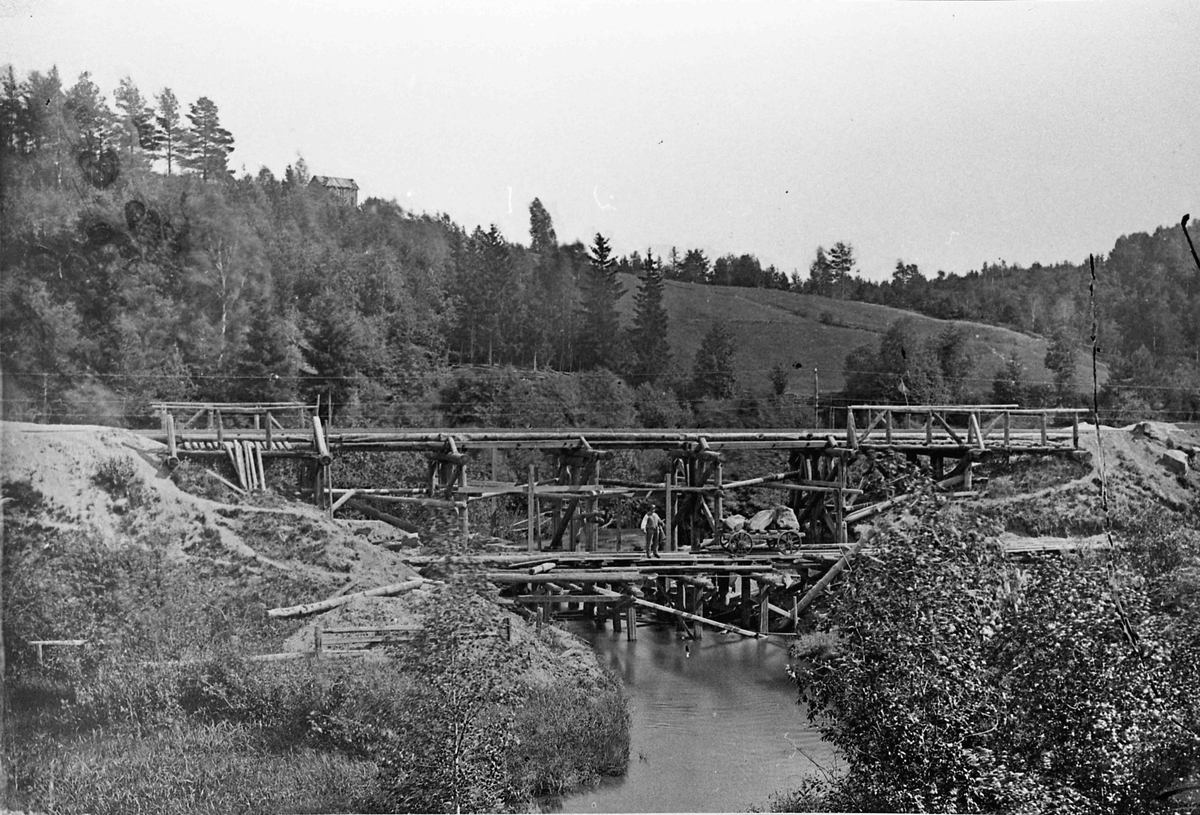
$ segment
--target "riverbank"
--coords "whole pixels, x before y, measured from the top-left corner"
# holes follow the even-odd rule
[[[332,521],[316,509],[262,496],[233,500],[195,474],[173,479],[157,466],[158,445],[121,429],[3,424],[4,540],[5,689],[11,713],[4,745],[10,806],[43,811],[123,812],[150,806],[161,812],[249,812],[527,809],[537,797],[563,793],[624,769],[628,754],[628,715],[621,686],[580,641],[554,629],[535,629],[496,604],[487,590],[458,579],[451,559],[438,576],[399,598],[356,597],[328,617],[270,617],[267,610],[411,580],[415,575],[400,555],[383,546],[378,524]],[[311,655],[317,628],[418,626],[421,630],[402,645],[374,649],[373,656],[316,659]],[[467,733],[448,751],[439,733]]]

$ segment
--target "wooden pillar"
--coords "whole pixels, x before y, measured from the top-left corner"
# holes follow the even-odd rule
[[[637,641],[637,606],[631,603],[626,610],[627,641],[632,642]]]
[[[704,596],[702,588],[695,587],[693,597],[693,604],[692,613],[700,617],[705,617]],[[697,640],[702,639],[702,634],[703,626],[698,623],[693,623],[693,638]]]
[[[585,525],[587,540],[587,551],[596,552],[598,548],[598,532],[599,528],[598,517],[599,500],[594,496],[589,498],[587,518]],[[588,462],[588,471],[591,475],[587,482],[593,486],[598,486],[600,477],[600,460],[597,456]]]
[[[744,573],[738,576],[741,586],[741,627],[748,630],[750,624],[752,595],[751,594],[751,584],[750,577]]]
[[[723,483],[723,463],[719,458],[715,465],[715,485],[717,489],[714,499],[714,517],[716,529],[714,531],[714,543],[718,548],[721,545],[723,536],[723,526],[724,514],[723,497],[721,492]]]
[[[465,544],[469,541],[469,512],[468,505],[465,500],[465,492],[463,492],[464,500],[460,510],[461,528],[462,539]],[[464,460],[459,468],[459,474],[458,485],[461,490],[465,490],[466,482],[466,462]]]
[[[764,584],[760,586],[761,595],[758,609],[759,617],[759,633],[764,634],[769,632],[770,615],[768,586]]]
[[[933,476],[935,480],[941,480],[945,477],[944,472],[944,456],[939,454],[931,454],[931,461]]]
[[[614,607],[610,614],[612,621],[614,633],[619,634],[622,629],[622,612],[614,606],[617,604],[613,604]]]
[[[687,497],[687,503],[691,508],[688,516],[689,545],[694,546],[697,540],[697,514],[699,510],[699,504],[705,500],[703,495],[696,493],[690,493]],[[694,458],[690,458],[685,461],[685,479],[688,486],[694,487],[700,485],[700,462]]]
[[[665,476],[664,539],[664,547],[669,551],[674,551],[673,541],[674,537],[673,520],[673,502],[672,485],[674,478],[674,473],[673,469],[674,465],[673,460]]]
[[[618,552],[622,551],[623,535],[623,522],[625,507],[625,501],[624,496],[618,496],[617,501],[616,524],[617,529],[616,550]]]
[[[527,508],[527,551],[534,551],[538,548],[535,536],[535,531],[537,515],[536,508],[536,466],[531,462],[528,467]]]
[[[972,488],[972,461],[973,457],[969,452],[965,458],[964,463],[962,487],[963,491],[970,491]]]

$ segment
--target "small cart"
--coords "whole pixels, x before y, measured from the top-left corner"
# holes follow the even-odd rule
[[[731,554],[744,554],[749,552],[756,546],[764,545],[770,550],[786,554],[797,551],[802,545],[803,536],[799,531],[792,529],[780,529],[776,528],[758,532],[752,532],[742,529],[726,534],[722,536],[721,547]]]

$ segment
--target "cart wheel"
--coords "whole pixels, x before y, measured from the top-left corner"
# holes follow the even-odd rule
[[[779,535],[777,539],[777,547],[780,552],[785,553],[791,553],[796,551],[800,548],[802,541],[801,535],[797,532],[793,530],[784,530]]]
[[[747,552],[752,548],[753,542],[749,534],[743,530],[739,530],[725,537],[723,541],[723,545],[726,550],[732,554],[739,554]]]

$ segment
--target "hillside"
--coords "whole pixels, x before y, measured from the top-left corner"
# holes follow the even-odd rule
[[[968,389],[986,396],[990,392],[993,379],[1007,357],[1015,353],[1024,364],[1031,382],[1052,381],[1044,363],[1049,340],[993,325],[941,320],[893,307],[772,289],[706,285],[666,280],[664,301],[670,315],[669,339],[675,363],[688,371],[705,334],[716,319],[726,321],[738,345],[739,386],[760,392],[769,390],[768,372],[778,363],[791,370],[797,361],[805,368],[792,374],[788,389],[805,396],[812,393],[812,367],[818,367],[822,394],[841,390],[845,385],[844,357],[853,349],[864,344],[876,345],[890,326],[901,319],[911,319],[923,336],[934,336],[949,324],[965,326],[971,334],[970,349],[978,360]],[[639,281],[633,275],[621,275],[626,294],[620,303],[625,324],[632,322]],[[1080,383],[1091,382],[1090,360],[1081,353],[1075,380]],[[1101,384],[1107,378],[1107,367],[1100,370]]]

